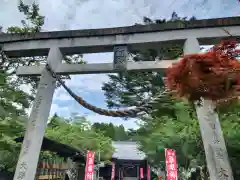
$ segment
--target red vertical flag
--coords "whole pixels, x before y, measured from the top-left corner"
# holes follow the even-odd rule
[[[147,180],[150,180],[151,178],[151,169],[149,165],[148,164],[147,175]]]
[[[94,164],[95,152],[88,152],[87,154],[87,158],[85,172],[85,180],[93,180],[94,170]]]
[[[143,168],[140,168],[140,178],[143,179],[144,177]]]
[[[115,178],[115,163],[112,163],[112,169],[111,176],[111,180],[114,180]]]
[[[165,149],[166,165],[167,176],[167,180],[177,180],[178,178],[178,172],[177,168],[178,170],[177,163],[176,154],[175,150],[169,149]]]

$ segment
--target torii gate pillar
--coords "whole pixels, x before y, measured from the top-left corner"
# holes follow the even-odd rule
[[[212,101],[208,100],[202,98],[200,103],[195,103],[196,110],[199,121],[201,133],[202,138],[204,146],[207,165],[210,176],[210,180],[233,180],[232,170],[230,164],[225,143],[223,134],[221,128],[218,115],[215,111],[215,105]],[[184,55],[188,54],[199,53],[200,49],[200,46],[197,39],[195,37],[191,37],[186,40],[184,47]]]
[[[19,157],[14,177],[14,180],[34,180],[38,163],[39,156],[43,139],[45,132],[50,111],[53,96],[56,84],[56,81],[45,68],[42,72],[40,81],[38,87],[37,93],[27,125],[24,139]],[[54,47],[50,49],[48,56],[47,61],[51,68],[56,69],[61,62],[63,58],[59,48]]]

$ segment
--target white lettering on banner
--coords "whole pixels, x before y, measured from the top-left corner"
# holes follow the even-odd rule
[[[176,170],[174,164],[169,164],[169,168],[170,170],[175,171]]]
[[[169,156],[168,163],[174,163],[174,160],[172,156]]]
[[[169,176],[172,178],[176,178],[176,175],[174,171],[170,171]]]
[[[94,161],[92,157],[90,157],[89,160],[88,164],[89,163],[90,164],[94,164]]]
[[[93,166],[92,165],[88,165],[88,172],[91,173],[93,172]]]
[[[93,174],[88,172],[86,177],[87,179],[88,180],[92,180],[93,178]]]

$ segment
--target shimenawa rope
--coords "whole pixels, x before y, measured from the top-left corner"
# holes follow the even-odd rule
[[[65,83],[51,68],[47,63],[46,65],[46,69],[48,70],[52,77],[56,79],[63,87],[69,94],[70,96],[76,100],[79,104],[88,109],[92,111],[101,115],[116,117],[136,117],[142,112],[147,112],[152,109],[153,105],[158,103],[161,99],[162,97],[166,96],[169,92],[166,90],[162,92],[157,96],[151,100],[151,101],[140,106],[132,109],[122,110],[115,110],[117,111],[112,110],[108,110],[96,107],[97,106],[92,105],[87,102],[81,97],[77,96],[72,90],[67,87]]]

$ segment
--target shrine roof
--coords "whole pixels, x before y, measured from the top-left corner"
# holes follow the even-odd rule
[[[114,149],[115,147],[115,151],[113,155],[113,158],[129,160],[144,160],[146,156],[145,155],[143,152],[138,149],[138,144],[136,142],[130,141],[114,141],[113,144]]]
[[[44,137],[41,149],[43,151],[49,151],[57,153],[59,156],[64,157],[68,157],[80,160],[80,161],[84,160],[85,162],[85,157],[81,151],[68,145],[60,143],[60,142],[53,140],[47,137]],[[23,141],[23,137],[20,137],[14,140],[17,142],[21,142]]]

